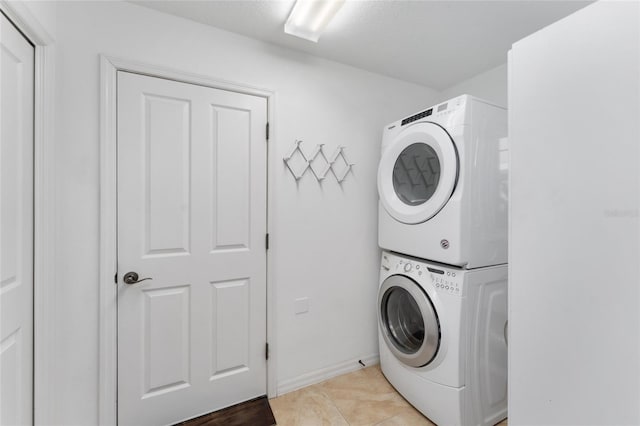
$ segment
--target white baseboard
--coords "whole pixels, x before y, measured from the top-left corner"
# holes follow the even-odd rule
[[[379,363],[379,354],[376,353],[356,359],[350,360],[330,366],[283,381],[277,384],[277,394],[278,396],[315,384],[319,383],[337,376],[355,371],[364,368],[358,361],[360,360],[368,367]]]

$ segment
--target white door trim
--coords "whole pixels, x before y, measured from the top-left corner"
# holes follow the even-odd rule
[[[38,309],[34,309],[34,392],[33,401],[35,425],[46,425],[52,422],[55,387],[53,357],[55,341],[54,311],[55,283],[55,266],[54,257],[55,231],[54,134],[54,42],[53,38],[23,2],[0,0],[0,9],[22,32],[35,46],[34,125],[34,305]]]
[[[98,425],[117,425],[117,287],[114,281],[117,262],[116,244],[117,228],[117,194],[116,115],[117,71],[126,71],[267,98],[267,119],[270,124],[270,145],[273,140],[275,93],[271,91],[163,67],[101,55],[100,110],[100,252],[99,297],[99,402]],[[273,284],[273,256],[267,254],[267,338],[271,352],[267,366],[267,390],[269,398],[276,395],[275,330],[275,293]],[[269,164],[275,164],[272,157],[276,152],[268,147],[267,158],[268,175],[267,232],[273,233],[273,221],[268,212],[273,211],[273,171]]]

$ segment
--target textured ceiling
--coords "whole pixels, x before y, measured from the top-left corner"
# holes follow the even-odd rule
[[[134,3],[157,10],[279,45],[403,80],[442,90],[468,78],[506,62],[508,51],[512,43],[562,18],[587,5],[590,1],[569,0],[565,1],[540,0],[536,1],[483,1],[411,1],[393,0],[347,1],[321,36],[317,44],[288,35],[283,32],[283,26],[294,1],[241,1],[204,1],[165,1],[134,1]]]

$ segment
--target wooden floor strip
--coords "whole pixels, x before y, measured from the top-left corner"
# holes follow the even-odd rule
[[[268,426],[274,426],[276,422],[268,400],[266,396],[263,396],[208,414],[183,422],[177,424],[176,426]]]

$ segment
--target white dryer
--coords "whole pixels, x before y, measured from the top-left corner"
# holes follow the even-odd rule
[[[471,269],[480,267],[507,263],[507,209],[508,155],[506,143],[507,117],[505,109],[468,95],[463,95],[386,126],[383,133],[382,153],[378,171],[379,213],[379,244],[381,248],[439,262]]]
[[[493,425],[507,417],[507,265],[471,270],[466,270],[383,251],[378,302],[379,345],[381,368],[388,381],[416,408],[437,425]]]

